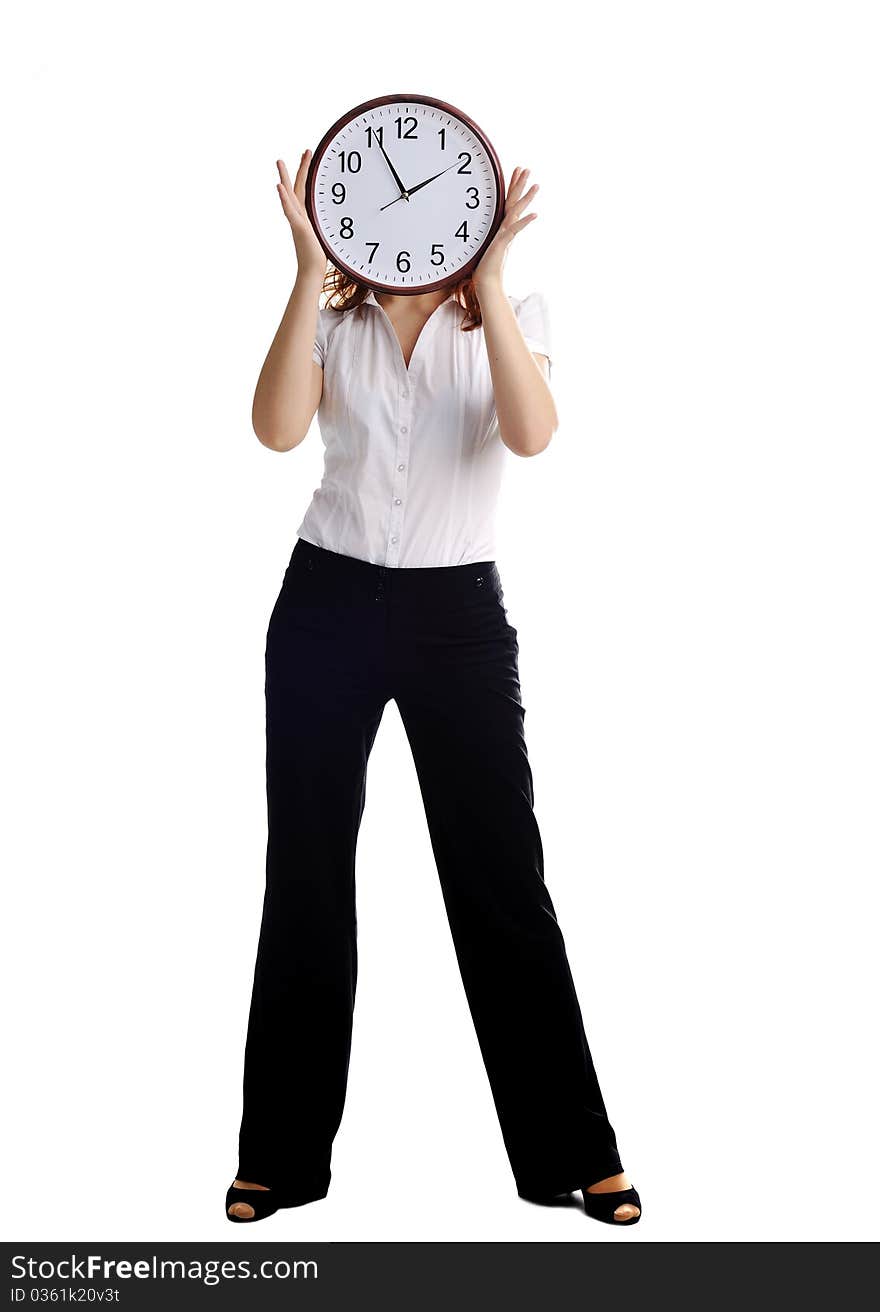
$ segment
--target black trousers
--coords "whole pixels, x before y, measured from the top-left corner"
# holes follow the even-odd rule
[[[522,1196],[539,1198],[574,1190],[623,1170],[587,1043],[566,949],[544,876],[541,838],[533,809],[533,783],[524,734],[516,631],[508,622],[499,572],[493,561],[447,567],[385,568],[297,540],[268,628],[266,660],[268,838],[266,884],[245,1053],[238,1178],[269,1186],[296,1203],[326,1196],[330,1182],[331,1146],[340,1124],[346,1091],[357,974],[355,851],[365,796],[368,759],[387,701],[395,700],[411,746],[458,963],[517,1189]]]

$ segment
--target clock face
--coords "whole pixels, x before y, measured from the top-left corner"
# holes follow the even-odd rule
[[[504,182],[497,156],[486,136],[468,116],[441,101],[422,96],[384,96],[356,107],[331,127],[312,156],[306,186],[307,208],[315,231],[331,262],[365,285],[399,294],[418,294],[458,281],[475,267],[503,217]]]

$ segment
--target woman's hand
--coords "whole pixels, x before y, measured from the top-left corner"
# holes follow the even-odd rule
[[[527,192],[523,192],[530,170],[517,167],[513,172],[507,192],[503,219],[495,235],[475,268],[472,278],[475,289],[479,295],[480,284],[494,283],[501,284],[506,253],[514,236],[538,216],[535,211],[522,215],[523,210],[538,190],[538,184],[534,184]]]
[[[283,210],[292,230],[299,272],[323,281],[327,268],[327,257],[314,231],[305,206],[305,182],[312,152],[308,149],[302,154],[295,181],[292,185],[283,159],[276,161],[281,180],[277,187]]]

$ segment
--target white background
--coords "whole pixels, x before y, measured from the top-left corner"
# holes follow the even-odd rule
[[[3,629],[2,704],[7,1052],[3,1209],[6,1238],[51,1240],[489,1239],[616,1242],[877,1237],[872,901],[878,873],[878,356],[877,7],[858,3],[546,3],[515,18],[506,4],[442,10],[206,4],[19,6],[3,45]],[[546,867],[622,1158],[645,1202],[642,1225],[613,1233],[574,1208],[540,1209],[517,1198],[454,960],[415,775],[395,706],[389,704],[371,763],[358,867],[361,965],[349,1096],[328,1199],[246,1229],[225,1223],[222,1198],[235,1170],[244,1035],[262,891],[265,837],[263,660],[266,623],[323,457],[317,424],[302,449],[282,456],[260,446],[249,425],[254,384],[293,283],[295,251],[275,193],[277,156],[292,164],[344,110],[381,93],[418,91],[446,99],[472,115],[496,144],[507,178],[522,163],[539,183],[538,218],[516,241],[506,268],[510,293],[546,292],[553,316],[559,432],[540,458],[508,462],[498,562],[521,645],[521,674]]]

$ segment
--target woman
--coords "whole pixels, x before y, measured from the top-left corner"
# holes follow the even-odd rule
[[[546,885],[524,734],[516,631],[507,621],[500,576],[493,559],[493,512],[507,448],[523,457],[545,449],[558,423],[550,387],[549,334],[543,297],[508,298],[501,283],[505,255],[513,237],[537,216],[523,211],[539,188],[525,189],[528,171],[517,167],[510,181],[502,224],[471,277],[455,287],[411,296],[376,294],[329,267],[305,210],[306,150],[293,185],[281,160],[278,193],[294,237],[298,266],[294,289],[259,378],[252,411],[256,435],[269,448],[285,452],[302,443],[317,410],[326,447],[324,473],[303,522],[268,629],[266,659],[268,837],[266,887],[247,1037],[237,1177],[226,1198],[228,1219],[246,1223],[325,1196],[346,1091],[357,969],[354,849],[364,805],[367,762],[386,702],[395,699],[412,749],[455,949],[518,1192],[536,1201],[582,1190],[587,1214],[617,1225],[637,1222],[641,1205],[624,1172],[593,1067],[563,940]],[[331,287],[332,304],[319,309],[320,293]]]

